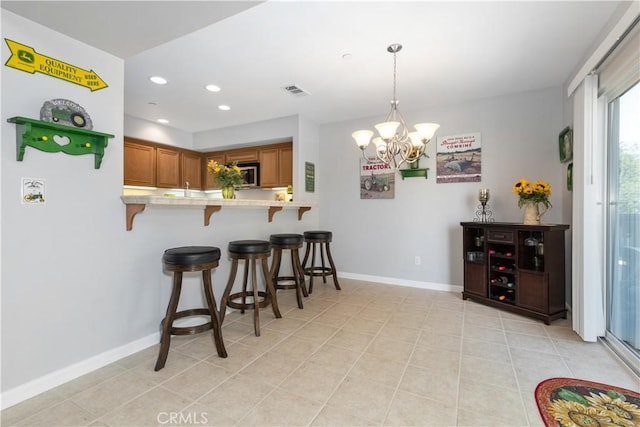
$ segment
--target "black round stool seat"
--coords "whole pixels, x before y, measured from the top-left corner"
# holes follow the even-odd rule
[[[299,234],[272,234],[270,237],[270,243],[273,245],[281,245],[286,246],[295,245],[301,247],[303,243],[303,236]]]
[[[216,247],[204,246],[187,246],[185,247],[179,247],[165,250],[163,257],[163,262],[167,264],[176,265],[195,265],[213,263],[211,262],[219,261],[221,254],[220,249]]]
[[[316,230],[312,231],[305,231],[304,233],[304,237],[305,239],[316,240],[326,240],[330,242],[332,239],[332,232],[328,231],[323,231]]]
[[[260,254],[270,252],[270,244],[268,241],[260,240],[239,240],[229,242],[228,249],[230,253],[241,254]]]

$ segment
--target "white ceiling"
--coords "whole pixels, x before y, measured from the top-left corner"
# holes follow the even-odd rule
[[[193,132],[299,114],[319,124],[371,116],[385,117],[392,96],[393,56],[385,50],[390,43],[401,43],[405,48],[398,54],[397,93],[402,111],[457,104],[477,99],[562,85],[573,73],[621,3],[617,1],[520,2],[276,1],[263,2],[223,1],[2,1],[2,7],[125,59],[125,114],[147,120],[168,119],[171,127]],[[296,98],[281,88],[295,83],[311,95]],[[147,81],[150,75],[161,75],[170,82],[160,87]],[[216,94],[203,89],[210,82],[223,88]],[[231,111],[218,111],[218,104],[229,104]],[[438,117],[424,117],[425,121],[438,121]],[[92,65],[98,74],[100,65]]]

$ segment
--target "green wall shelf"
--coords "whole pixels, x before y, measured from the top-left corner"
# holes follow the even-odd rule
[[[15,123],[17,127],[16,132],[16,138],[17,160],[22,162],[27,145],[45,152],[63,152],[70,155],[95,154],[95,170],[100,168],[105,149],[108,144],[108,139],[114,137],[114,135],[76,128],[49,122],[21,117],[13,117],[6,120],[10,123]]]
[[[405,178],[416,177],[423,177],[427,180],[427,176],[428,168],[421,169],[417,168],[417,169],[410,168],[408,169],[400,169],[400,171],[403,181]]]

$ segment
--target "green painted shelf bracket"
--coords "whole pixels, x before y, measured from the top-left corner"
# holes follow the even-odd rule
[[[76,128],[58,124],[21,117],[13,117],[6,120],[10,123],[15,123],[17,127],[16,136],[17,161],[23,161],[26,147],[29,146],[45,152],[63,152],[70,155],[95,154],[95,170],[100,168],[105,149],[108,144],[108,139],[114,137],[114,135]]]
[[[403,180],[408,177],[423,177],[427,180],[427,173],[429,169],[428,168],[422,169],[416,169],[411,168],[407,169],[400,169],[400,172]]]

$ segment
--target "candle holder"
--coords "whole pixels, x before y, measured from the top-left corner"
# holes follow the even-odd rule
[[[483,223],[494,222],[494,219],[492,217],[492,212],[489,208],[488,201],[490,197],[490,193],[489,189],[485,188],[481,188],[479,191],[478,199],[480,203],[477,208],[476,215],[474,222],[481,222]]]

